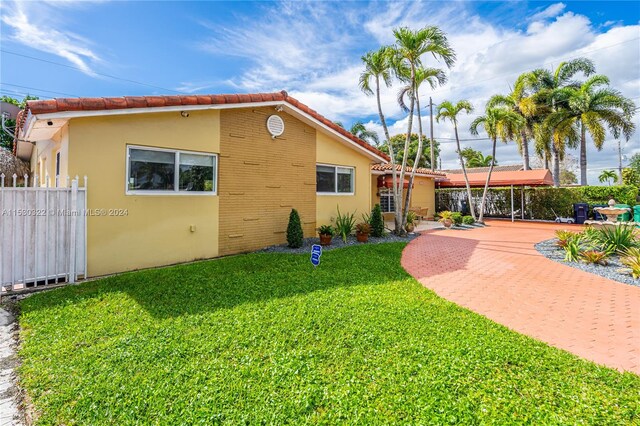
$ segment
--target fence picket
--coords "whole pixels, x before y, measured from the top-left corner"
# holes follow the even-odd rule
[[[64,281],[71,283],[77,281],[78,276],[86,277],[87,271],[86,258],[86,215],[86,176],[83,189],[79,187],[79,176],[70,181],[72,186],[62,186],[58,177],[53,180],[47,175],[41,181],[37,175],[24,176],[24,186],[18,186],[16,174],[8,183],[5,175],[0,174],[0,245],[0,295],[13,291],[20,291],[41,285],[54,284]]]

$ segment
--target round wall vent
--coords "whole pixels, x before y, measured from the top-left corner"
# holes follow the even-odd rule
[[[270,115],[267,120],[267,128],[269,132],[272,136],[274,138],[282,135],[284,131],[284,122],[280,116],[276,115]]]

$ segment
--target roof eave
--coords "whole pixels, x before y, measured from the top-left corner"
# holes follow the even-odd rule
[[[331,128],[317,119],[285,100],[280,101],[263,101],[246,103],[228,104],[181,105],[161,107],[129,108],[123,109],[101,110],[86,110],[45,113],[34,115],[30,114],[27,122],[31,122],[30,126],[25,130],[24,138],[29,140],[29,134],[36,120],[42,120],[61,119],[66,120],[74,118],[121,115],[149,113],[174,112],[204,110],[214,110],[257,107],[274,106],[282,106],[300,117],[304,117],[306,121],[313,123],[313,127],[322,128],[327,133],[339,138],[339,140],[373,160],[380,162],[387,162],[387,160],[355,142]]]

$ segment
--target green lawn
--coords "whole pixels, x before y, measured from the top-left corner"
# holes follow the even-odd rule
[[[43,424],[259,424],[305,423],[412,424],[627,424],[640,422],[640,377],[603,368],[513,332],[438,297],[422,287],[401,268],[399,261],[403,243],[352,247],[323,253],[321,266],[314,272],[307,255],[253,254],[168,268],[131,273],[35,295],[20,302],[22,333],[20,379]]]

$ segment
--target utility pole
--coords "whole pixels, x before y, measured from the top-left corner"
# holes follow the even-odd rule
[[[618,139],[618,148],[619,164],[618,168],[619,174],[618,173],[619,180],[618,184],[622,185],[623,181],[622,172],[622,160],[623,162],[622,155],[622,149],[620,139]]]
[[[433,106],[432,99],[430,96],[429,100],[430,116],[430,159],[431,171],[435,170],[435,155],[434,148],[433,125]]]

